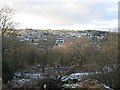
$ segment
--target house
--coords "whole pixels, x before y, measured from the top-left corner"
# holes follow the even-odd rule
[[[56,37],[55,44],[59,46],[63,44],[65,42],[64,38],[60,37],[58,37],[57,39]]]

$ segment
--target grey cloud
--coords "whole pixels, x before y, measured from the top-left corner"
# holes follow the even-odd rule
[[[17,10],[15,11],[21,12],[27,14],[38,16],[42,18],[50,19],[56,22],[51,24],[57,25],[61,25],[65,26],[65,25],[82,24],[87,24],[94,20],[101,21],[105,20],[106,21],[110,21],[117,18],[117,12],[113,13],[112,11],[110,12],[108,12],[108,9],[112,8],[110,7],[116,8],[116,3],[110,2],[103,2],[79,2],[78,0],[72,1],[74,0],[71,0],[73,5],[73,7],[71,6],[70,8],[69,5],[71,3],[65,3],[64,0],[33,0],[17,0],[19,1],[14,0],[10,0],[8,1],[12,1],[15,9]],[[114,0],[109,0],[112,1]]]

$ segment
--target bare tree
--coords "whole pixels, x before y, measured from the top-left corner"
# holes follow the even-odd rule
[[[85,60],[86,56],[85,58],[86,50],[89,46],[90,48],[90,39],[86,38],[88,37],[82,36],[84,37],[81,37],[75,40],[74,43],[71,48],[72,48],[74,53],[73,54],[73,55],[75,59],[75,63],[73,64],[77,63],[77,64],[85,62]]]
[[[14,29],[16,26],[18,24],[13,21],[13,17],[15,13],[15,10],[12,9],[6,6],[4,6],[4,7],[0,9],[0,27],[2,38],[2,65],[3,63],[2,68],[2,74],[3,78],[2,76],[4,82],[6,82],[12,78],[13,76],[13,71],[12,66],[9,65],[7,59],[6,61],[6,57],[4,56],[6,56],[6,52],[9,52],[6,50],[10,50],[12,48],[10,46],[12,39],[13,41],[16,40],[16,33],[12,33],[16,30]],[[12,37],[12,38],[9,37],[13,36]],[[7,70],[6,68],[7,66]],[[16,53],[15,54],[16,56]],[[9,71],[11,72],[8,72]]]
[[[13,15],[15,14],[15,10],[10,8],[6,6],[4,6],[4,7],[0,9],[0,28],[2,35],[2,55],[4,58],[4,52],[7,47],[6,41],[8,43],[9,40],[5,38],[7,38],[15,29],[14,29],[17,25],[18,24],[13,21]]]
[[[18,23],[13,22],[12,18],[13,20],[13,17],[14,13],[15,15],[15,10],[12,9],[6,6],[0,9],[0,28],[2,31],[2,38],[6,37],[10,34],[17,24]]]

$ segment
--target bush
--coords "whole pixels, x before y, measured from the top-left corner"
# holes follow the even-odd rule
[[[4,83],[6,83],[13,78],[14,71],[13,67],[9,65],[6,61],[3,61],[2,64],[2,78]]]
[[[120,88],[119,78],[118,80],[119,76],[118,73],[115,71],[111,71],[113,72],[105,73],[94,74],[90,75],[81,77],[84,79],[95,79],[99,81],[112,88],[117,89],[115,88]]]

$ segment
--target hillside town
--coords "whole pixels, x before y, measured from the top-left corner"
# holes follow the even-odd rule
[[[74,39],[76,38],[80,38],[82,36],[86,36],[86,37],[96,41],[96,45],[94,46],[98,46],[99,45],[101,40],[106,36],[108,32],[107,31],[93,30],[80,30],[76,31],[72,30],[74,31],[69,31],[55,30],[51,30],[47,29],[49,30],[44,30],[30,29],[27,29],[23,30],[18,30],[18,34],[17,38],[18,37],[20,41],[27,41],[32,44],[34,45],[38,45],[38,43],[42,40],[47,40],[48,37],[54,39],[54,46],[59,46],[69,44],[71,44]]]

